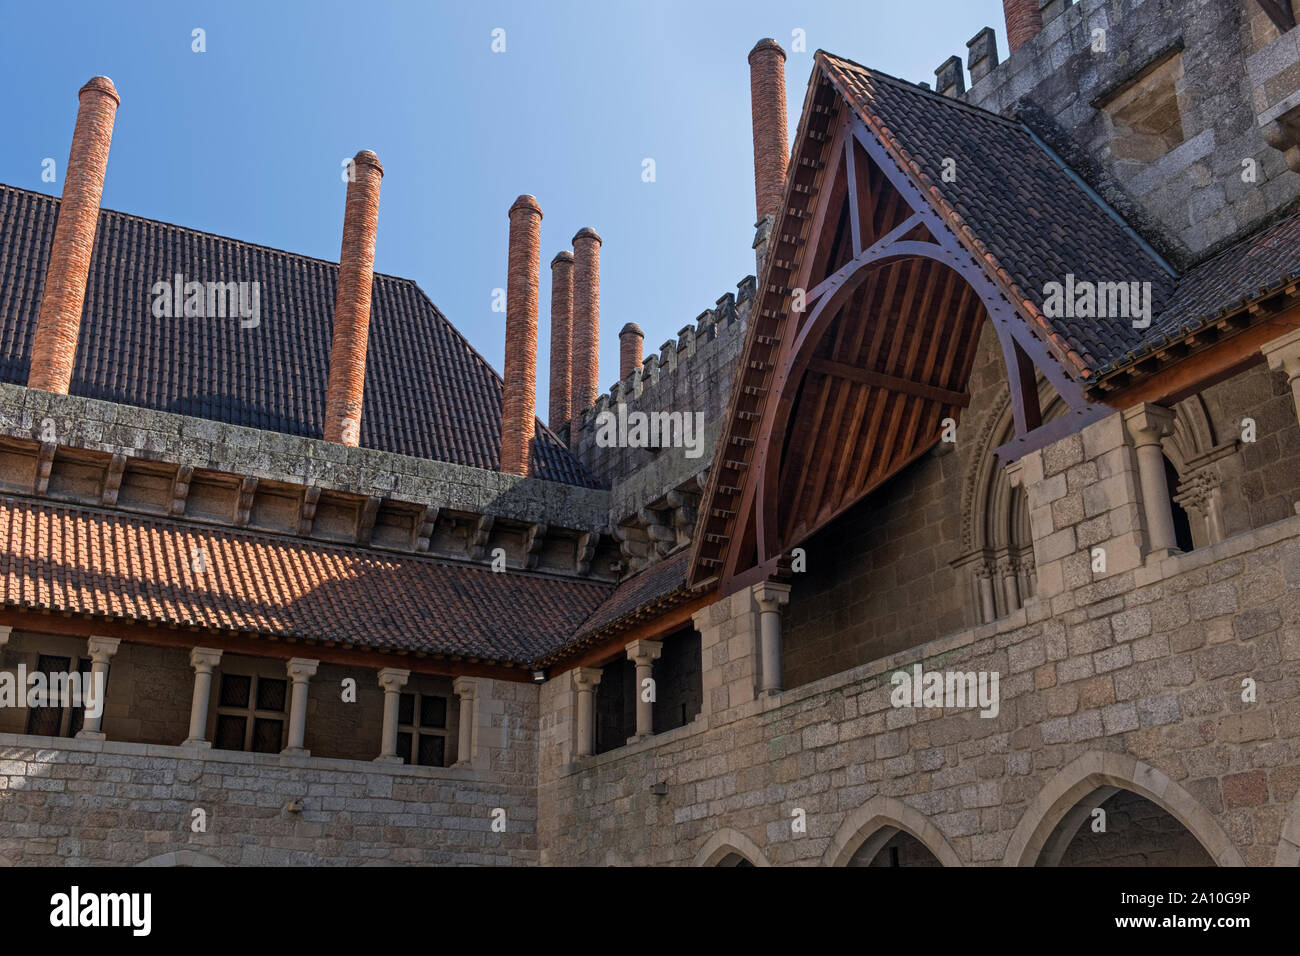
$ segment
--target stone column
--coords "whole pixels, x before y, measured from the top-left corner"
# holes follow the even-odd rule
[[[1284,371],[1291,389],[1298,417],[1300,419],[1300,329],[1296,329],[1261,346],[1261,352],[1266,356],[1269,368],[1275,371]]]
[[[319,665],[319,660],[292,658],[287,665],[287,674],[292,682],[288,743],[282,753],[286,754],[306,756],[310,753],[304,746],[306,713],[308,698],[308,686],[310,678],[315,674]]]
[[[761,675],[760,692],[765,695],[774,695],[782,690],[781,606],[789,602],[790,585],[773,581],[767,581],[753,586],[752,593],[759,610],[759,624]]]
[[[222,651],[218,649],[196,647],[191,649],[189,657],[190,664],[195,673],[188,739],[182,745],[210,748],[211,744],[205,737],[213,673],[214,668],[218,665],[222,656]]]
[[[636,669],[635,691],[636,697],[636,735],[629,739],[629,743],[644,739],[653,735],[653,713],[654,693],[647,700],[646,691],[646,680],[652,681],[649,686],[652,690],[654,686],[652,675],[653,662],[662,655],[662,642],[649,640],[636,640],[627,645],[626,651],[628,659],[634,662]]]
[[[460,702],[459,711],[457,765],[467,765],[473,762],[475,755],[476,729],[477,717],[478,679],[461,676],[453,680],[453,689]]]
[[[103,711],[105,705],[104,692],[107,683],[110,660],[120,645],[120,639],[100,636],[91,636],[88,641],[88,651],[92,659],[91,685],[86,697],[86,706],[83,729],[76,734],[77,738],[102,740],[106,737],[101,731]],[[92,716],[92,710],[97,712]]]
[[[978,584],[981,612],[983,623],[988,623],[996,619],[996,604],[992,569],[984,561],[975,566],[975,573]]]
[[[1148,542],[1148,555],[1164,556],[1177,550],[1176,537],[1161,440],[1173,431],[1174,410],[1147,403],[1143,403],[1123,411],[1123,417],[1127,431],[1135,446]]]
[[[1019,587],[1019,574],[1018,565],[1015,559],[1011,557],[1004,557],[998,561],[998,572],[1002,579],[1004,595],[1008,613],[1015,611],[1021,607],[1021,603]]]
[[[384,693],[381,751],[375,762],[403,764],[403,758],[396,752],[397,742],[400,695],[410,676],[410,671],[396,668],[383,668],[378,673],[378,682]]]
[[[577,694],[577,713],[576,717],[577,741],[576,757],[591,756],[594,752],[594,731],[595,727],[594,692],[601,679],[602,671],[597,668],[586,668],[580,667],[573,670],[573,679]]]

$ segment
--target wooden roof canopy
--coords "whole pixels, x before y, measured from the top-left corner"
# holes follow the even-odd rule
[[[1008,372],[1018,437],[998,452],[1007,461],[1074,431],[1111,410],[1088,402],[1076,377],[1087,373],[1047,331],[1031,328],[1010,303],[1019,300],[966,237],[949,225],[960,220],[935,189],[926,189],[871,113],[854,107],[834,59],[819,51],[795,142],[781,212],[775,224],[725,424],[709,476],[687,582],[691,587],[720,587],[725,594],[783,572],[795,547],[937,444],[947,418],[957,420],[969,399],[966,390],[982,322],[993,320]],[[1065,415],[1043,425],[1034,370],[1040,370],[1070,408]]]

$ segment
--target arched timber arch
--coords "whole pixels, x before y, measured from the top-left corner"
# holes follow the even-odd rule
[[[1149,800],[1173,816],[1201,845],[1219,866],[1245,866],[1243,856],[1212,815],[1185,790],[1163,773],[1131,756],[1092,750],[1059,771],[1027,806],[1009,841],[1003,863],[1007,866],[1033,866],[1042,854],[1054,852],[1047,844],[1057,825],[1094,791],[1110,788],[1127,790]]]
[[[836,833],[822,858],[823,866],[840,867],[847,866],[852,857],[869,841],[877,842],[877,851],[898,831],[904,831],[918,841],[946,867],[958,867],[964,865],[938,828],[919,812],[896,799],[884,796],[875,796],[850,814]]]
[[[713,834],[704,844],[693,859],[692,866],[699,867],[711,867],[716,866],[731,854],[739,854],[756,867],[767,867],[771,865],[757,845],[741,832],[732,828],[725,828]]]

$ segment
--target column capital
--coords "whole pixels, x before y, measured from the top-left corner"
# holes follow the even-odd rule
[[[1275,371],[1281,370],[1286,372],[1290,381],[1300,378],[1300,327],[1262,345],[1260,350],[1266,357],[1269,368]]]
[[[219,664],[223,654],[222,650],[202,647],[195,647],[190,650],[189,660],[191,667],[199,671],[210,671]]]
[[[1023,460],[1019,459],[1005,466],[1004,470],[1011,488],[1018,488],[1022,486],[1023,480]]]
[[[762,611],[778,611],[780,606],[788,603],[791,589],[791,585],[778,581],[770,580],[757,583],[751,586],[751,594]]]
[[[287,662],[286,673],[295,682],[305,682],[316,674],[319,664],[319,660],[299,658],[292,658]]]
[[[378,684],[386,691],[398,692],[409,681],[410,670],[385,667],[378,671]]]
[[[121,642],[118,638],[102,636],[91,636],[88,640],[88,650],[94,663],[106,663],[116,652]]]
[[[640,639],[630,642],[626,647],[626,652],[628,659],[633,661],[639,666],[648,665],[661,656],[663,645],[661,641]]]
[[[601,682],[602,670],[598,668],[578,667],[573,670],[573,680],[575,688],[579,691],[592,691]]]
[[[1158,444],[1163,437],[1172,434],[1175,413],[1172,409],[1150,403],[1140,403],[1123,411],[1122,415],[1127,430],[1137,446]]]
[[[473,698],[477,697],[479,689],[479,679],[471,677],[460,676],[453,679],[453,691],[456,696],[463,698]]]

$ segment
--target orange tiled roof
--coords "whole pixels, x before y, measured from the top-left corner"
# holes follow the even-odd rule
[[[261,634],[528,665],[561,646],[612,592],[612,586],[445,564],[434,559],[322,544],[286,537],[0,497],[0,605],[166,625],[198,626],[217,631]]]

